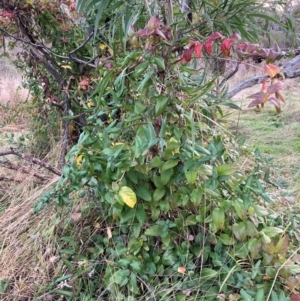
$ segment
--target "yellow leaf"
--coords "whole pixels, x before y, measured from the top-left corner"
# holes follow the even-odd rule
[[[81,165],[82,163],[82,159],[83,161],[84,155],[83,154],[79,154],[76,158],[76,163],[77,165]]]
[[[99,46],[100,50],[104,50],[106,47],[106,45],[102,43],[100,43]]]
[[[87,101],[87,106],[90,108],[95,106],[93,102],[90,100]]]
[[[125,143],[119,142],[113,142],[112,145],[113,146],[123,145]]]
[[[67,65],[62,65],[61,67],[65,69],[70,69],[71,70],[72,69],[71,66]]]
[[[95,222],[94,224],[94,228],[99,229],[100,229],[100,223],[99,222]]]
[[[137,198],[136,195],[132,189],[126,186],[123,186],[119,191],[119,193],[118,193],[120,197],[125,204],[131,208],[133,208],[137,202]]]

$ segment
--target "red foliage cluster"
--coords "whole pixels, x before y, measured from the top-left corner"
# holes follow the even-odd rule
[[[284,76],[281,68],[279,68],[274,65],[265,65],[265,71],[268,77],[263,81],[261,91],[257,93],[251,95],[247,98],[253,99],[247,107],[252,107],[257,106],[259,109],[259,106],[264,107],[265,102],[269,101],[275,106],[277,113],[281,112],[280,102],[286,102],[283,96],[280,92],[284,85],[283,81],[282,81],[281,77],[283,78]],[[271,95],[274,94],[274,96]]]
[[[223,54],[226,58],[230,56],[230,51],[233,45],[235,40],[240,39],[240,36],[236,33],[232,35],[228,38],[225,38],[222,34],[218,32],[214,32],[208,37],[206,41],[202,44],[198,41],[193,41],[195,40],[190,41],[188,48],[184,50],[182,60],[181,58],[181,63],[185,63],[191,61],[192,57],[192,54],[195,53],[195,58],[199,58],[201,57],[202,47],[208,55],[211,55],[213,50],[213,46],[216,40],[221,39],[222,41],[220,45],[220,49]]]

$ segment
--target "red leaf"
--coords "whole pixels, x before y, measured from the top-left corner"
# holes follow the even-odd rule
[[[153,29],[157,29],[160,28],[161,24],[160,20],[154,15],[155,16],[151,16],[151,17],[147,24],[146,28],[151,29],[149,30]]]
[[[149,30],[151,29],[146,28],[145,29],[141,29],[136,32],[137,36],[140,37],[145,37],[149,36],[153,34],[155,30],[153,29]]]
[[[193,50],[191,49],[185,49],[183,53],[183,58],[182,56],[181,63],[183,63],[190,62],[192,58],[192,54]]]
[[[240,40],[241,38],[241,36],[237,33],[233,33],[229,38],[233,40],[237,39]]]
[[[282,70],[281,69],[276,67],[275,65],[269,64],[270,65],[266,65],[264,69],[267,75],[268,75],[272,78],[274,78],[278,72]]]
[[[224,39],[221,43],[220,47],[221,51],[225,57],[229,57],[230,55],[230,50],[232,46],[234,41],[232,40],[234,39],[228,38],[226,39]]]
[[[268,56],[267,55],[266,62],[268,63],[273,62],[281,55],[281,51],[279,52],[275,51],[272,49],[271,49]]]
[[[166,40],[166,38],[162,31],[159,29],[155,29],[154,32],[155,34],[161,37]]]
[[[300,301],[300,294],[298,293],[296,294],[291,294],[290,297],[293,301]]]
[[[0,16],[5,18],[9,18],[9,19],[13,17],[13,13],[8,11],[2,11],[0,14]]]
[[[260,50],[265,58],[269,56],[270,50],[271,49],[265,48],[261,48]]]
[[[249,44],[248,47],[248,51],[249,53],[253,53],[255,51],[259,48],[259,45],[257,44]]]
[[[203,45],[204,50],[206,51],[208,55],[211,55],[212,53],[212,49],[214,42],[214,40],[207,40]]]
[[[203,45],[198,41],[191,41],[190,44],[190,49],[193,49],[195,53],[195,57],[198,58],[202,57],[201,56],[202,49]]]
[[[219,38],[225,38],[218,32],[213,32],[208,38],[208,40],[215,40]]]
[[[282,89],[282,88],[284,84],[284,83],[280,81],[281,82],[277,82],[277,83],[272,85],[268,87],[267,92],[270,94],[276,93],[277,92]]]
[[[268,78],[263,81],[261,90],[263,93],[266,89],[267,91],[267,83],[270,82],[270,78]]]
[[[244,43],[240,43],[236,45],[236,50],[238,50],[244,52],[245,52],[248,47],[249,43],[247,42],[242,42]]]
[[[256,99],[260,99],[262,101],[260,102],[265,102],[266,100],[269,96],[269,94],[264,92],[258,92],[256,93],[251,95],[246,98]]]
[[[260,106],[258,105],[263,104],[261,99],[257,99],[253,100],[253,101],[249,103],[248,108],[256,106]]]

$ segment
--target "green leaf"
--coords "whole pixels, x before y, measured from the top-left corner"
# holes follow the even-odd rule
[[[9,285],[9,280],[5,279],[1,279],[0,282],[0,294],[4,294],[6,291]]]
[[[140,114],[144,113],[147,109],[147,106],[142,103],[138,102],[136,102],[134,107],[134,111],[136,114]]]
[[[155,107],[155,110],[156,116],[160,116],[165,109],[168,103],[168,100],[169,98],[165,96],[159,96],[157,99]]]
[[[139,288],[138,288],[136,275],[133,273],[131,273],[129,281],[127,287],[128,285],[128,288],[132,293],[137,294],[139,293]]]
[[[156,156],[151,160],[151,161],[149,165],[150,168],[160,168],[163,164],[163,162],[160,157]]]
[[[244,241],[245,240],[247,236],[247,232],[246,229],[245,224],[244,222],[237,223],[235,223],[232,227],[233,234],[234,234],[236,238],[240,241]]]
[[[260,232],[260,233],[264,233],[266,235],[271,238],[279,234],[282,234],[284,231],[282,229],[275,227],[265,227],[267,228],[263,228]]]
[[[166,161],[163,165],[161,171],[162,169],[162,172],[172,168],[178,165],[178,160],[171,159],[171,160]]]
[[[152,200],[152,196],[149,190],[150,189],[142,185],[139,185],[136,191],[137,196],[142,199],[149,202]]]
[[[189,184],[194,184],[196,182],[197,176],[197,171],[194,169],[190,169],[186,171],[185,172],[185,176],[188,183]]]
[[[165,189],[163,188],[157,188],[154,192],[153,196],[153,200],[156,202],[162,199],[165,194]]]
[[[137,79],[141,79],[139,78],[143,75],[149,64],[149,61],[145,61],[141,63],[137,66],[136,67],[134,73],[134,77]]]
[[[255,296],[254,301],[262,301],[266,300],[264,294],[264,289],[259,289]]]
[[[222,244],[227,245],[234,245],[235,243],[235,239],[231,236],[227,235],[229,234],[223,233],[221,234],[220,234],[219,238]]]
[[[161,236],[162,227],[157,225],[154,225],[149,228],[147,230],[146,228],[145,235],[157,237]]]
[[[163,58],[161,57],[155,57],[154,60],[155,63],[160,69],[165,70],[165,63]]]
[[[130,274],[130,270],[126,269],[124,270],[120,269],[113,274],[111,278],[113,282],[120,285],[121,287],[127,284],[128,280],[129,280],[128,277]]]
[[[171,177],[173,172],[172,173],[172,169],[168,169],[168,170],[162,172],[160,178],[161,176],[161,183],[162,185],[166,185],[169,181]]]
[[[146,212],[144,208],[138,208],[136,211],[136,217],[139,223],[142,225],[145,223],[146,219]]]
[[[227,176],[232,174],[236,172],[238,169],[237,167],[230,164],[225,164],[217,166],[217,170],[218,176]]]
[[[215,278],[218,274],[218,272],[212,269],[208,268],[202,268],[201,273],[201,277],[200,275],[201,280],[202,278],[206,279],[204,280],[211,279]]]
[[[151,84],[153,75],[154,75],[154,71],[152,70],[151,70],[147,72],[140,84],[138,88],[138,89],[142,94],[146,88]]]
[[[236,212],[236,213],[240,219],[244,220],[246,219],[248,214],[248,210],[246,209],[242,200],[238,199],[234,199],[232,202],[232,204]]]
[[[215,208],[212,213],[212,222],[215,226],[217,231],[220,230],[224,229],[225,223],[225,214],[223,209],[219,208]]]
[[[66,297],[72,298],[73,296],[73,292],[70,291],[57,289],[58,290],[53,290],[53,293]]]
[[[165,234],[167,235],[162,235],[161,238],[162,241],[165,246],[168,247],[170,243],[170,234]]]
[[[242,300],[245,301],[251,301],[255,300],[251,297],[252,296],[248,294],[245,290],[241,289],[240,293],[243,298]],[[261,301],[263,301],[262,299]]]

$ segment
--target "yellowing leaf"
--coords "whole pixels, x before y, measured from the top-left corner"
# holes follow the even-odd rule
[[[79,154],[76,158],[76,163],[77,165],[81,165],[82,163],[82,159],[83,161],[84,155],[83,154]]]
[[[137,202],[137,198],[135,192],[130,188],[126,186],[122,186],[118,194],[119,194],[120,197],[125,204],[131,208],[133,208]]]

